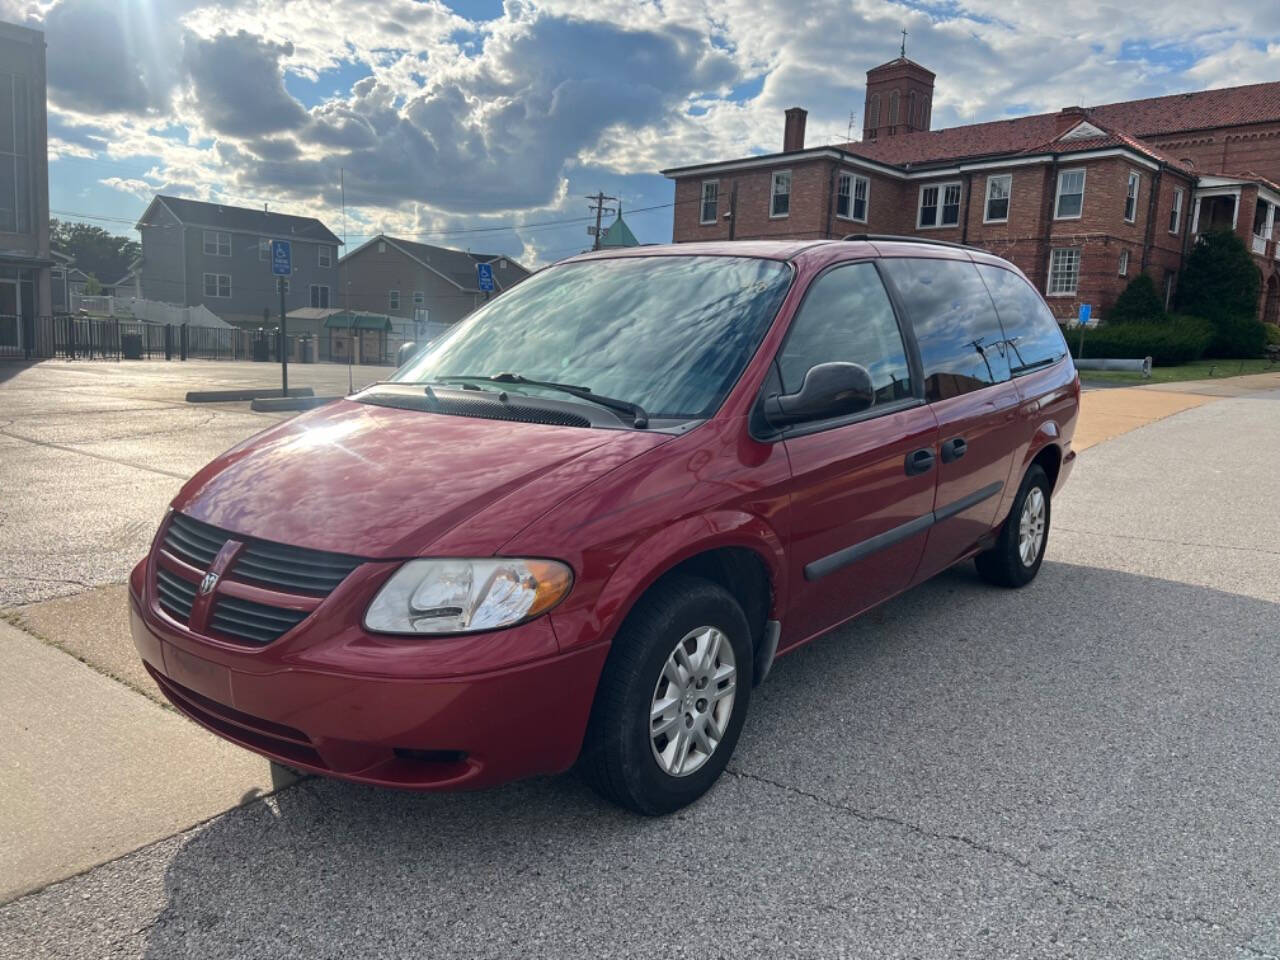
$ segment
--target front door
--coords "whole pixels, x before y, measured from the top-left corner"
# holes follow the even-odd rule
[[[17,349],[21,347],[21,305],[18,281],[0,279],[0,348],[8,348]]]
[[[984,281],[972,262],[949,259],[908,258],[884,261],[886,271],[910,320],[920,349],[926,396],[938,423],[938,487],[925,554],[915,579],[920,581],[940,571],[971,550],[994,527],[1003,489],[1009,480],[1014,450],[1021,439],[1017,421],[1019,394],[1011,380],[1006,341]]]
[[[790,567],[791,601],[784,620],[781,647],[790,646],[831,628],[906,587],[921,559],[934,498],[936,471],[932,461],[937,435],[933,414],[922,401],[897,319],[875,265],[865,262],[835,266],[819,276],[809,289],[775,362],[776,388],[786,395],[797,392],[811,367],[831,360],[859,363],[871,373],[876,399],[869,409],[849,417],[790,427],[784,441],[792,471]]]

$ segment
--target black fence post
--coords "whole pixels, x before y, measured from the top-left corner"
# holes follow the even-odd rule
[[[186,324],[182,324],[179,329],[180,353],[180,361],[186,361],[188,357],[188,328]]]
[[[172,359],[172,354],[173,350],[172,343],[172,324],[166,324],[164,330],[164,346],[165,360],[168,361]]]

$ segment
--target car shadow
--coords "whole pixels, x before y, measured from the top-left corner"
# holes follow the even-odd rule
[[[730,772],[704,800],[667,819],[638,818],[602,802],[573,775],[540,778],[477,794],[413,794],[312,778],[193,830],[166,867],[163,908],[146,935],[145,956],[424,956],[777,955],[778,944],[793,943],[804,956],[842,953],[856,936],[868,956],[938,936],[990,935],[990,955],[1028,950],[1021,925],[1000,918],[1047,911],[1057,935],[1077,925],[1105,955],[1111,933],[1097,926],[1160,911],[1214,917],[1226,935],[1248,940],[1276,913],[1267,891],[1280,888],[1280,823],[1274,779],[1280,718],[1280,663],[1274,655],[1280,605],[1207,588],[1092,567],[1047,562],[1036,582],[1022,591],[1001,591],[982,585],[969,565],[956,568],[781,660],[757,694]]]

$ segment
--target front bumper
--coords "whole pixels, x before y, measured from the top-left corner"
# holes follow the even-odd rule
[[[308,771],[369,784],[421,789],[479,788],[527,776],[562,772],[576,761],[607,647],[603,644],[484,672],[431,676],[431,640],[419,643],[418,677],[402,649],[389,673],[368,645],[346,639],[339,648],[318,641],[310,657],[303,624],[295,641],[274,649],[237,650],[194,636],[166,620],[143,601],[143,563],[131,581],[130,627],[137,650],[163,693],[180,712],[220,736],[281,763]],[[545,618],[502,632],[503,647],[527,641],[527,649],[547,650],[551,627]],[[474,638],[478,651],[486,648],[486,634]],[[321,632],[323,620],[309,629]]]

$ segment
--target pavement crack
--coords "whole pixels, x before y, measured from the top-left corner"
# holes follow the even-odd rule
[[[1222,931],[1235,938],[1245,939],[1245,934],[1226,923],[1196,914],[1178,914],[1170,910],[1159,912],[1144,912],[1139,905],[1094,893],[1067,879],[1039,869],[1029,862],[1008,852],[962,834],[933,831],[915,823],[885,814],[871,813],[848,804],[833,800],[816,793],[760,775],[726,767],[725,773],[739,779],[757,782],[811,801],[869,824],[886,824],[927,839],[958,843],[974,851],[999,859],[1064,892],[1079,900],[1096,904],[1108,910],[1125,911],[1140,919]],[[1242,943],[1239,948],[1255,955],[1275,959],[1272,955]]]
[[[79,455],[97,460],[178,479],[184,481],[189,478],[189,474],[166,470],[160,468],[144,465],[130,460],[94,453],[80,449],[74,446],[34,439],[0,429],[0,435],[16,440],[34,445]]]
[[[1059,532],[1076,534],[1084,536],[1131,540],[1182,546],[1229,550],[1241,552],[1267,554],[1280,556],[1280,551],[1251,546],[1247,547],[1228,544],[1219,544],[1154,537],[1105,531],[1081,530],[1059,526],[1053,528]]]

